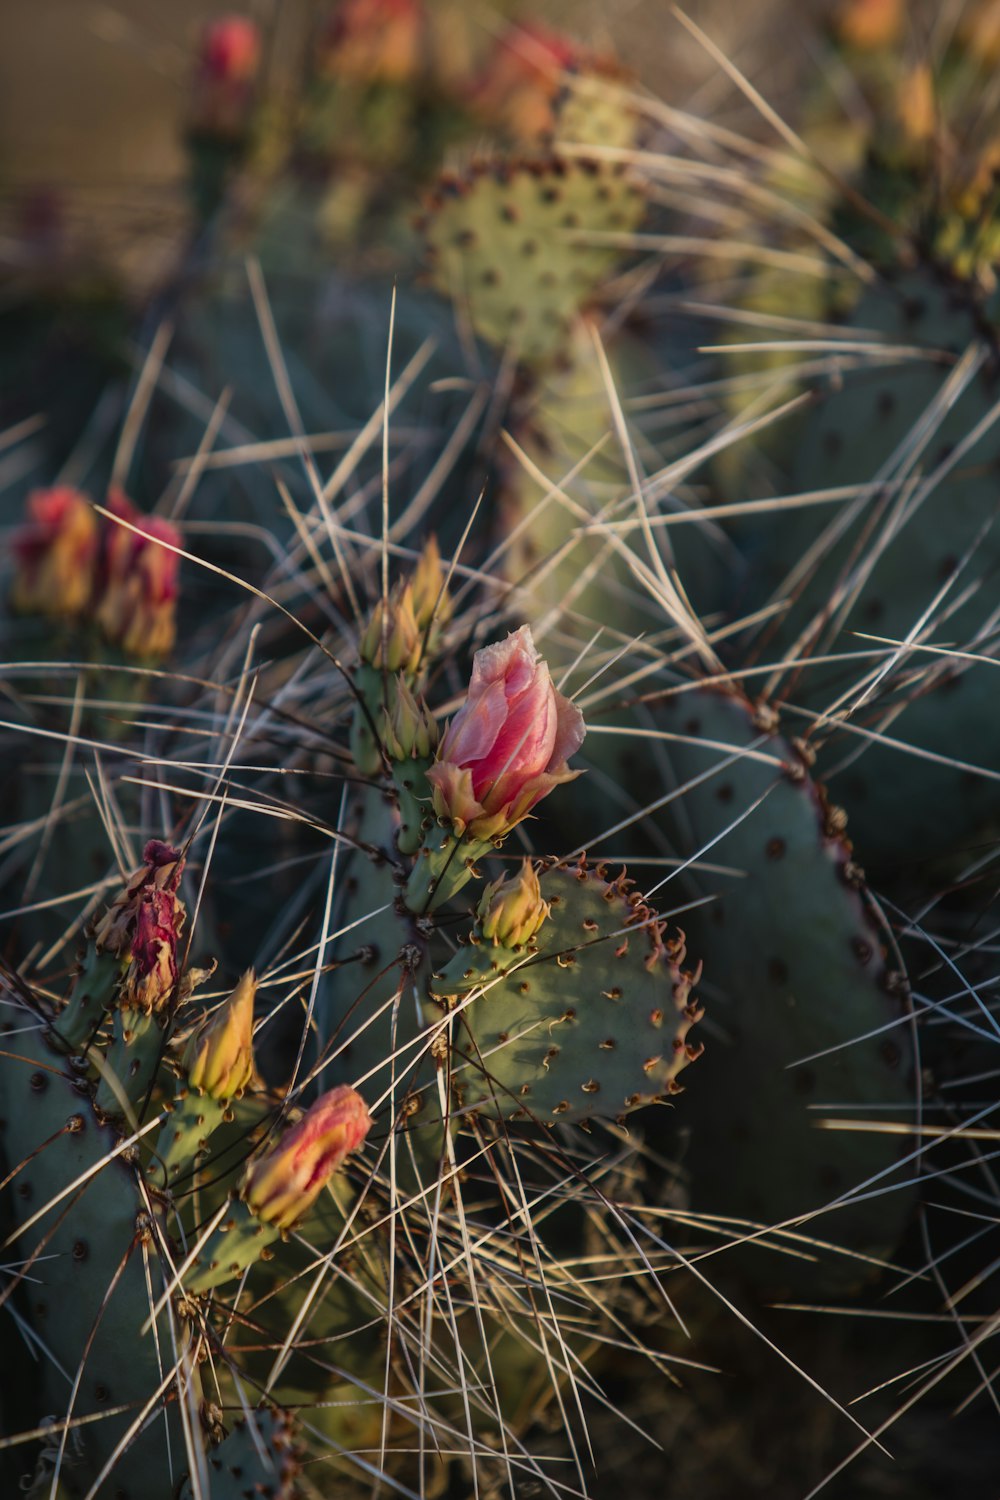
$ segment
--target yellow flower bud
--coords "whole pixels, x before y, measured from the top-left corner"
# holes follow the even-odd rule
[[[254,1004],[257,982],[254,972],[251,968],[243,976],[230,996],[191,1036],[184,1051],[183,1062],[189,1085],[216,1100],[222,1101],[241,1096],[252,1081],[254,1074],[252,1033]]]

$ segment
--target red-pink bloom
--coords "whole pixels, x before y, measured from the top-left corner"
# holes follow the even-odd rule
[[[16,610],[56,617],[75,615],[84,609],[91,597],[98,544],[98,524],[96,515],[84,495],[69,486],[32,491],[27,502],[25,524],[14,533],[10,544],[17,564],[11,602]]]
[[[372,1122],[365,1102],[353,1088],[342,1084],[320,1097],[294,1126],[285,1132],[278,1142],[248,1164],[241,1187],[241,1195],[256,1217],[285,1231],[302,1218],[346,1157],[364,1142]]]
[[[258,26],[251,18],[237,14],[230,14],[216,18],[206,26],[203,32],[200,63],[202,71],[218,80],[245,81],[253,78],[259,66],[261,44]]]
[[[98,577],[97,620],[107,639],[130,656],[159,657],[170,651],[175,639],[179,557],[170,547],[180,547],[180,532],[166,520],[142,515],[120,490],[110,492],[107,508],[128,526],[109,522],[104,537]]]
[[[143,865],[135,872],[98,925],[95,935],[96,947],[127,961],[119,990],[119,1002],[124,1007],[151,1012],[161,1009],[174,991],[178,976],[177,952],[186,914],[184,906],[177,895],[183,869],[183,859],[179,851],[159,840],[149,840],[143,850]]]
[[[203,32],[198,66],[194,81],[191,121],[195,133],[216,137],[239,138],[245,133],[254,100],[255,82],[260,63],[261,41],[258,25],[248,17],[233,14],[220,17],[207,25]]]
[[[453,823],[460,834],[468,830],[474,838],[489,839],[506,833],[552,790],[580,773],[568,770],[567,761],[584,740],[585,727],[581,712],[553,686],[547,664],[540,657],[527,625],[507,636],[506,640],[477,651],[466,701],[449,725],[439,747],[437,760],[427,773],[433,787],[435,811]]]

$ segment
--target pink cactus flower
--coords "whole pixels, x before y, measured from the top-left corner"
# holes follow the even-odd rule
[[[113,515],[130,524],[124,526],[110,522],[104,536],[98,579],[97,621],[109,642],[121,648],[126,655],[142,658],[163,657],[171,648],[175,640],[179,558],[170,548],[180,546],[180,535],[174,526],[161,518],[143,516],[119,490],[109,494],[108,507]],[[128,527],[141,527],[141,534]]]
[[[241,1188],[241,1196],[258,1218],[285,1231],[301,1220],[344,1159],[364,1142],[372,1122],[365,1102],[353,1088],[342,1084],[320,1097],[294,1126],[287,1130],[275,1145],[248,1163]]]
[[[449,725],[427,778],[432,782],[435,811],[462,832],[482,840],[500,837],[520,822],[547,793],[580,773],[568,770],[567,760],[582,744],[586,729],[580,711],[553,686],[547,664],[540,657],[528,626],[523,626],[504,640],[476,652],[466,701]]]
[[[11,600],[14,610],[57,618],[78,615],[91,600],[99,532],[97,516],[84,495],[69,486],[33,491],[28,498],[26,522],[12,537],[11,546],[17,566]]]

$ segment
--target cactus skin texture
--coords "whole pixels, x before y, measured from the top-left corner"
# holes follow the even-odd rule
[[[458,311],[480,337],[514,353],[524,364],[543,364],[559,354],[568,341],[574,317],[593,297],[622,251],[601,239],[603,235],[628,233],[636,228],[645,211],[645,195],[622,167],[581,160],[550,159],[477,164],[464,177],[444,178],[422,221],[433,285],[456,300]]]
[[[852,326],[876,331],[891,344],[922,348],[927,357],[852,372],[827,393],[799,437],[792,483],[796,492],[843,485],[859,485],[859,498],[839,507],[834,523],[852,517],[835,544],[821,539],[830,512],[816,506],[786,515],[779,526],[758,522],[752,542],[756,565],[749,573],[763,591],[744,602],[756,606],[771,589],[794,601],[767,656],[883,651],[883,655],[787,670],[781,694],[812,712],[840,708],[821,732],[820,773],[830,775],[831,789],[848,810],[852,832],[866,862],[882,869],[920,851],[922,859],[981,838],[983,826],[1000,817],[1000,783],[969,768],[995,769],[1000,749],[991,664],[905,651],[870,696],[854,710],[853,701],[885,660],[886,647],[857,633],[903,642],[936,602],[916,641],[988,654],[996,596],[992,581],[1000,562],[1000,529],[995,521],[995,466],[1000,453],[1000,430],[993,424],[932,484],[924,484],[995,406],[996,337],[966,286],[913,273],[867,293],[854,310]],[[900,488],[881,487],[874,480],[946,384],[956,355],[975,345],[982,349],[983,366],[935,427],[914,468],[899,469]],[[848,723],[916,748],[917,755],[838,729],[837,718],[850,709]],[[797,595],[782,585],[810,547],[817,547],[816,559]],[[965,770],[922,758],[918,752],[958,760]]]
[[[275,1409],[259,1408],[236,1422],[228,1436],[206,1457],[212,1500],[246,1500],[248,1496],[261,1500],[295,1500],[297,1489],[295,1478],[298,1471],[288,1419]],[[180,1491],[180,1500],[194,1500],[195,1494],[189,1478]]]
[[[153,1330],[140,1333],[162,1288],[161,1262],[154,1247],[154,1196],[143,1187],[134,1151],[119,1152],[116,1132],[99,1121],[86,1094],[74,1084],[64,1055],[50,1046],[40,1030],[18,1033],[10,1050],[17,1054],[0,1073],[0,1113],[4,1121],[0,1146],[10,1166],[24,1162],[10,1189],[25,1220],[49,1202],[53,1206],[15,1238],[15,1255],[31,1264],[18,1294],[24,1309],[57,1363],[41,1360],[41,1410],[67,1413],[73,1380],[81,1373],[70,1416],[110,1413],[68,1435],[62,1483],[66,1498],[83,1496],[111,1460],[116,1446],[148,1406],[147,1417],[128,1449],[113,1462],[115,1493],[126,1500],[155,1500],[149,1474],[169,1474],[169,1451],[183,1470],[184,1444],[177,1403],[164,1405],[158,1393],[176,1358],[172,1340],[182,1349],[188,1337],[183,1324],[164,1313]]]
[[[888,930],[842,835],[843,819],[811,778],[799,750],[777,731],[777,715],[734,692],[707,687],[667,697],[658,722],[675,740],[665,745],[676,784],[703,777],[680,798],[675,816],[686,853],[713,844],[705,859],[733,869],[734,877],[692,874],[697,891],[718,891],[717,900],[684,916],[689,936],[708,957],[710,1016],[723,1035],[710,1036],[699,1072],[706,1083],[685,1102],[692,1130],[689,1156],[693,1207],[766,1226],[805,1216],[892,1169],[901,1151],[893,1136],[822,1130],[818,1120],[836,1114],[906,1119],[913,1106],[913,1059],[904,1003],[905,981],[887,939]],[[803,1231],[864,1253],[886,1256],[897,1242],[912,1205],[912,1193],[895,1190],[811,1219]],[[812,1294],[823,1280],[841,1288],[858,1277],[858,1262],[847,1259],[807,1267]],[[753,1272],[773,1285],[791,1272],[758,1255]]]
[[[596,1116],[617,1118],[628,1111],[681,1091],[676,1076],[703,1048],[687,1041],[688,1031],[703,1012],[691,993],[698,976],[683,970],[684,939],[665,940],[664,925],[623,875],[609,881],[603,866],[593,870],[582,861],[575,869],[550,868],[541,875],[542,897],[551,910],[536,936],[520,949],[502,948],[476,932],[431,983],[436,998],[454,1004],[469,996],[456,1026],[452,1081],[463,1104],[501,1117],[577,1121]]]

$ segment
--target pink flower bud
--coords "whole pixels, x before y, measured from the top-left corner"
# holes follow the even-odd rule
[[[146,658],[164,656],[171,648],[175,640],[179,558],[169,547],[180,547],[180,537],[175,527],[162,519],[143,516],[120,491],[110,493],[107,506],[114,516],[140,529],[140,533],[110,521],[104,537],[98,580],[97,620],[107,639],[130,656]]]
[[[241,15],[231,14],[210,22],[203,32],[198,66],[194,81],[191,122],[195,132],[214,137],[239,138],[246,129],[254,100],[255,82],[260,63],[261,41],[259,29],[254,21]]]
[[[467,829],[474,838],[491,839],[506,833],[558,785],[580,774],[569,770],[566,762],[583,741],[586,726],[578,709],[553,686],[547,664],[540,658],[528,626],[523,626],[503,641],[477,651],[466,701],[446,730],[434,765],[428,770],[437,814],[453,823],[460,834]]]
[[[203,72],[220,81],[248,81],[254,77],[259,65],[261,45],[259,29],[253,19],[237,14],[229,14],[215,19],[206,26],[202,38],[200,65]]]
[[[33,491],[28,498],[26,523],[12,536],[11,546],[17,565],[11,600],[14,610],[54,617],[72,616],[82,611],[91,598],[98,545],[98,523],[96,514],[84,496],[70,486]]]
[[[187,912],[177,893],[183,868],[181,853],[159,840],[148,841],[143,852],[144,863],[128,882],[98,926],[95,935],[96,948],[127,960],[117,997],[123,1007],[151,1012],[161,1009],[174,991],[178,976],[177,948]]]
[[[256,1217],[285,1231],[301,1219],[344,1159],[364,1142],[372,1122],[365,1102],[353,1088],[342,1084],[320,1097],[294,1126],[287,1130],[277,1143],[248,1164],[241,1187],[241,1196]]]
[[[254,1069],[252,1037],[254,1002],[257,985],[256,977],[252,969],[246,972],[231,995],[194,1033],[188,1041],[183,1059],[189,1085],[215,1100],[222,1101],[241,1096],[253,1079]]]

